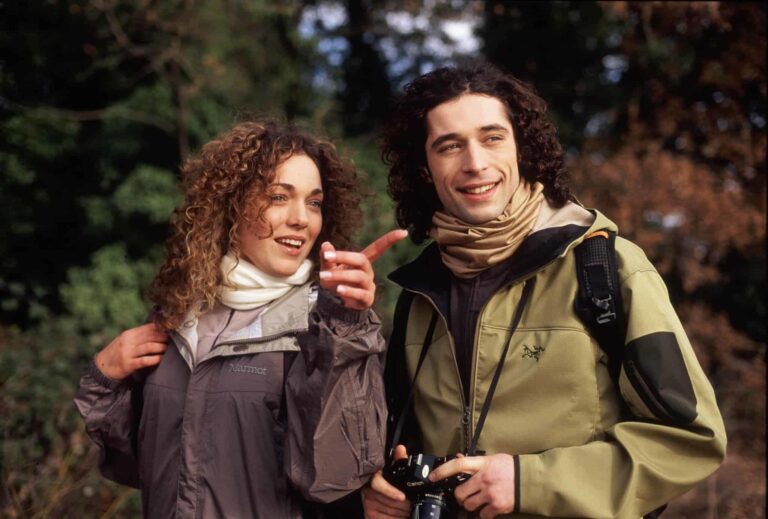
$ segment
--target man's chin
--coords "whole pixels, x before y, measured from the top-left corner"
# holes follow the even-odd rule
[[[481,226],[490,222],[494,220],[500,216],[503,211],[503,209],[499,211],[493,211],[474,212],[458,217],[466,223],[472,226]]]

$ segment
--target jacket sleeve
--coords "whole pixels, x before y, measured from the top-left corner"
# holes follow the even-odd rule
[[[354,311],[342,307],[333,295],[321,290],[317,303],[309,315],[309,331],[298,338],[302,353],[296,357],[288,373],[285,388],[288,427],[285,456],[286,470],[290,481],[307,499],[330,503],[361,487],[383,464],[386,409],[382,376],[382,360],[385,344],[380,334],[380,321],[373,311]]]
[[[92,360],[81,376],[80,383],[74,398],[74,402],[85,423],[87,433],[98,446],[100,450],[99,468],[103,476],[118,483],[139,488],[138,466],[135,445],[135,437],[140,412],[136,396],[141,390],[140,384],[132,378],[121,381],[111,379],[103,374]]]
[[[608,428],[602,439],[580,446],[554,449],[537,454],[516,456],[519,469],[517,511],[544,516],[637,518],[652,511],[691,488],[710,474],[718,467],[725,455],[726,441],[724,426],[712,388],[699,363],[671,303],[663,280],[638,247],[623,240],[623,250],[636,249],[629,254],[619,257],[622,294],[627,322],[627,334],[619,382],[621,396],[632,416]]]

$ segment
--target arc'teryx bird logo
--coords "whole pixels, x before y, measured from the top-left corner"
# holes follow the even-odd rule
[[[267,368],[263,367],[249,366],[240,364],[230,363],[228,371],[236,373],[247,373],[261,375],[266,375],[267,372]]]
[[[537,345],[530,347],[526,345],[522,345],[524,350],[520,358],[531,358],[538,362],[541,354],[545,351],[545,348]]]

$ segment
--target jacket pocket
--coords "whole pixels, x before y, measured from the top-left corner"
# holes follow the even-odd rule
[[[667,423],[686,425],[694,421],[697,415],[696,409],[697,401],[678,343],[674,334],[670,332],[657,332],[636,339],[628,343],[623,364],[627,378],[646,406],[657,418]]]

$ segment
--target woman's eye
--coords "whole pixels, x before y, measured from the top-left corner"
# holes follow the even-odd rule
[[[285,195],[281,194],[273,194],[275,195],[271,195],[270,199],[272,203],[279,203],[287,201],[287,197]]]

